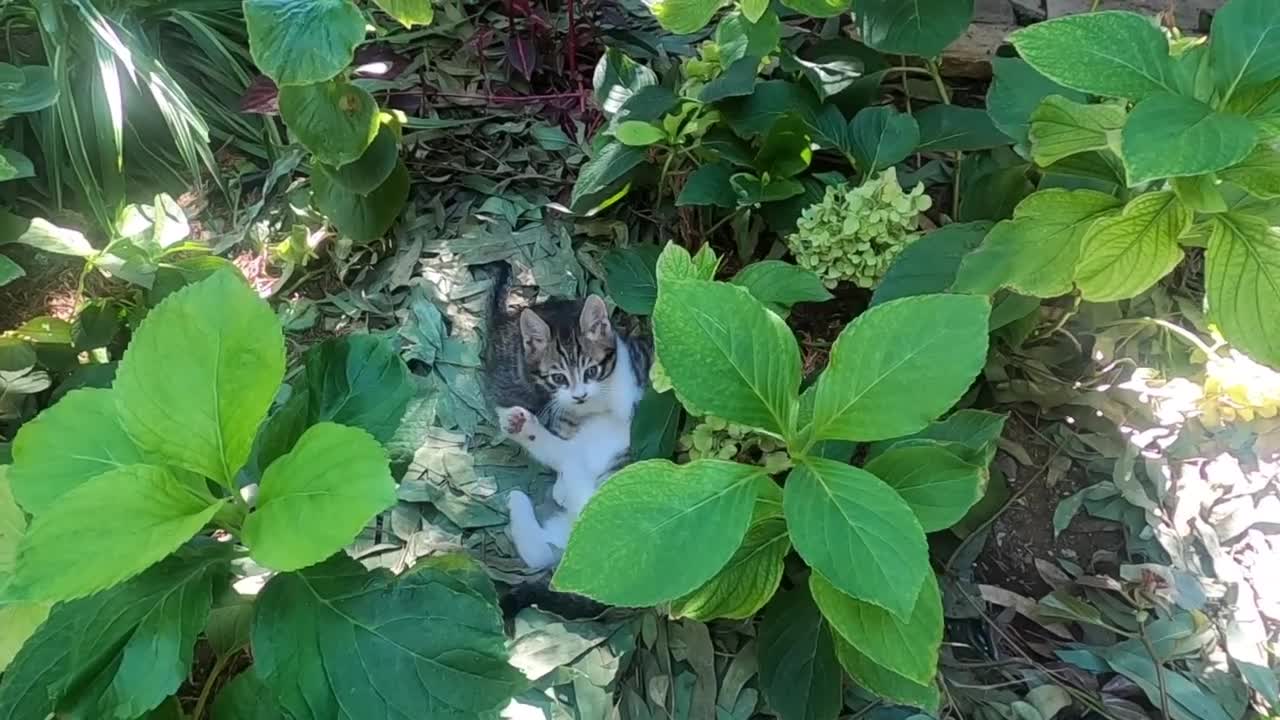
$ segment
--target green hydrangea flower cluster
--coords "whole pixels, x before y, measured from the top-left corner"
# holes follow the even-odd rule
[[[775,474],[790,468],[790,461],[783,444],[775,439],[744,426],[735,424],[714,416],[707,416],[700,418],[690,418],[695,424],[691,430],[683,434],[678,441],[678,459],[683,462],[701,459],[735,460],[758,456],[756,463],[764,467],[769,474]]]
[[[882,278],[896,256],[908,245],[919,237],[919,215],[933,205],[921,182],[910,193],[903,190],[892,167],[856,186],[848,183],[828,188],[822,201],[805,209],[797,222],[797,231],[786,240],[799,265],[818,274],[830,289],[841,281],[849,281],[860,287],[871,288]]]

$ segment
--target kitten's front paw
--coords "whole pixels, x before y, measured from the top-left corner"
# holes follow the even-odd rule
[[[552,488],[552,497],[555,503],[562,507],[566,507],[570,494],[569,483],[565,482],[562,477],[558,477]]]
[[[528,433],[528,440],[536,439],[533,433],[538,424],[537,419],[525,408],[517,406],[509,408],[503,408],[498,410],[499,425],[506,434],[517,438],[523,433]]]

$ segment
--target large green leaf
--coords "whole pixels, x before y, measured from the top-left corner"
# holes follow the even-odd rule
[[[1102,150],[1119,143],[1119,134],[1125,123],[1126,115],[1124,108],[1113,104],[1083,104],[1055,95],[1046,98],[1033,112],[1028,135],[1034,161],[1042,167],[1047,167],[1066,157],[1095,150]]]
[[[744,288],[711,281],[663,279],[654,313],[656,350],[677,392],[703,411],[745,425],[764,429],[782,437],[791,434],[795,421],[801,370],[799,349],[790,330],[778,316],[769,311]]]
[[[728,99],[720,105],[723,117],[735,133],[743,137],[750,137],[767,133],[783,115],[794,114],[805,119],[817,115],[820,102],[808,85],[782,80],[771,80],[756,84],[755,90],[750,96]]]
[[[688,594],[707,582],[730,561],[747,531],[759,483],[763,477],[761,468],[714,460],[703,460],[679,466],[662,459],[633,464],[616,473],[597,491],[578,519],[552,583],[557,589],[586,595],[608,604],[637,607],[652,606]],[[624,536],[616,530],[622,522],[630,529]]]
[[[1276,320],[1280,315],[1280,232],[1263,218],[1240,213],[1229,213],[1213,217],[1205,272],[1207,301],[1210,317],[1221,329],[1228,342],[1248,354],[1254,359],[1280,369],[1280,324]]]
[[[989,466],[994,458],[1007,416],[1001,414],[971,409],[964,409],[953,413],[943,420],[932,423],[922,431],[913,435],[873,444],[868,450],[868,463],[890,448],[917,444],[939,444],[969,463],[984,467]]]
[[[356,561],[340,554],[320,565],[302,571],[277,575],[269,582],[256,603],[252,640],[256,672],[294,720],[375,720],[411,717],[475,719],[495,716],[523,684],[523,677],[508,662],[507,645],[492,583],[478,564],[460,555],[421,559],[414,568],[398,578],[385,571],[368,572]]]
[[[41,218],[25,218],[0,209],[0,245],[11,242],[21,243],[46,252],[87,258],[97,252],[83,234],[74,230],[57,226]]]
[[[781,0],[784,5],[801,13],[813,17],[836,17],[848,11],[851,5],[851,0]]]
[[[386,453],[373,437],[359,429],[324,421],[309,428],[298,440],[292,451],[274,461],[264,472],[255,510],[244,524],[243,539],[257,563],[280,572],[293,570],[320,562],[349,543],[376,514],[393,506],[396,500],[395,482],[391,477]]]
[[[362,42],[365,34],[365,17],[351,0],[244,0],[243,8],[252,56],[256,65],[280,86],[304,85],[326,81],[336,76],[351,64],[356,46]]]
[[[953,405],[967,390],[986,360],[989,301],[986,297],[959,295],[931,295],[904,298],[875,306],[851,322],[835,341],[827,367],[817,381],[811,439],[874,441],[917,432]]]
[[[284,716],[283,710],[275,700],[275,695],[272,689],[263,684],[252,666],[237,675],[220,690],[213,705],[211,714],[212,720],[278,720]]]
[[[1270,0],[1230,0],[1214,15],[1212,27],[1212,41],[1209,48],[1216,84],[1223,97],[1230,99],[1238,89],[1261,85],[1280,78],[1280,5]]]
[[[785,558],[791,547],[782,510],[782,491],[773,482],[762,482],[750,525],[742,543],[727,564],[710,580],[693,592],[671,603],[671,612],[674,617],[687,617],[704,622],[716,619],[745,619],[754,616],[774,595],[782,578]]]
[[[324,170],[333,182],[354,193],[367,194],[378,188],[394,171],[398,163],[400,146],[397,132],[384,123],[379,129],[373,141],[359,158],[340,167],[325,166]]]
[[[793,545],[806,562],[846,594],[884,608],[898,617],[907,618],[914,607],[919,588],[929,570],[927,546],[923,531],[910,506],[890,487],[870,473],[839,462],[818,458],[804,459],[791,473],[784,488],[784,508]]]
[[[610,298],[626,312],[635,315],[647,315],[652,313],[657,296],[656,262],[661,250],[657,245],[646,244],[637,246],[612,249],[604,259],[605,278]]]
[[[994,57],[992,63],[994,77],[987,94],[987,111],[995,125],[1016,142],[1022,144],[1027,143],[1031,115],[1045,98],[1056,95],[1075,102],[1082,102],[1088,98],[1085,94],[1067,88],[1047,78],[1021,59]]]
[[[1014,33],[1011,38],[1021,57],[1043,75],[1068,88],[1091,94],[1140,100],[1153,94],[1177,91],[1166,35],[1150,20],[1133,12],[1106,11],[1065,16],[1037,24]]]
[[[865,174],[870,174],[894,165],[903,160],[917,148],[920,140],[920,131],[915,118],[908,114],[900,113],[891,107],[877,106],[860,110],[849,125],[847,132],[852,155],[860,170]]]
[[[921,684],[929,682],[935,676],[943,630],[943,615],[940,592],[932,573],[928,573],[914,592],[915,598],[909,617],[901,619],[874,605],[852,598],[835,587],[819,573],[810,574],[809,584],[814,600],[834,632],[864,655],[890,671]]]
[[[328,421],[365,430],[380,444],[392,441],[415,391],[411,373],[399,354],[397,344],[386,337],[365,334],[331,338],[307,351],[303,359],[304,371],[294,382],[291,397],[285,405],[268,419],[255,445],[252,467],[259,471],[291,449],[306,429],[320,422]]]
[[[766,260],[752,263],[737,273],[731,281],[735,285],[743,286],[758,300],[783,317],[794,304],[804,302],[823,302],[833,297],[816,274],[811,271],[786,262],[774,260]]]
[[[26,275],[25,271],[21,266],[5,255],[0,255],[0,287],[21,278]]]
[[[279,91],[279,108],[281,116],[290,130],[306,148],[322,162],[334,166],[342,166],[360,158],[378,133],[378,104],[368,91],[339,78],[313,84],[281,87]]]
[[[682,416],[682,409],[678,399],[673,391],[659,393],[650,386],[635,408],[631,428],[631,444],[629,450],[630,457],[634,461],[671,457],[676,448]]]
[[[35,177],[35,169],[31,159],[18,151],[0,147],[0,182]]]
[[[909,244],[894,260],[888,271],[875,288],[871,305],[878,305],[898,298],[945,292],[951,288],[961,263],[966,255],[980,245],[990,230],[991,224],[986,222],[948,224]]]
[[[1126,299],[1142,293],[1171,271],[1184,256],[1177,240],[1191,223],[1192,214],[1171,191],[1143,194],[1129,202],[1119,216],[1105,218],[1094,224],[1085,237],[1077,270],[1077,282],[1085,299],[1098,302]]]
[[[700,166],[689,175],[676,200],[676,207],[693,206],[715,206],[732,209],[737,206],[737,198],[729,181],[733,173],[733,168],[725,161],[717,161]]]
[[[0,63],[0,121],[11,115],[35,112],[49,107],[57,101],[60,93],[60,87],[50,67],[41,65],[30,65],[16,66],[6,63]]]
[[[758,632],[758,647],[760,688],[771,708],[781,720],[835,720],[842,706],[840,668],[836,660],[831,632],[806,588],[800,587],[777,596],[766,610]]]
[[[411,28],[416,24],[428,25],[432,22],[434,13],[432,0],[375,0],[376,4],[406,28]]]
[[[656,0],[647,6],[665,30],[681,35],[694,33],[705,27],[724,3],[724,0]]]
[[[1119,210],[1119,202],[1110,195],[1090,190],[1051,189],[1032,194],[1017,206],[1013,219],[997,223],[980,247],[962,261],[953,289],[960,292],[993,293],[1004,286],[1023,294],[1039,297],[1053,297],[1071,292],[1081,252],[1082,241],[1095,222]]]
[[[0,635],[0,673],[4,672],[25,642],[46,618],[51,607],[49,603],[0,603],[0,626],[5,630]],[[18,547],[26,528],[26,517],[15,501],[11,493],[7,473],[10,467],[0,465],[0,596],[2,596],[12,576]]]
[[[13,445],[13,466],[10,473],[15,498],[28,513],[40,515],[50,508],[61,495],[104,472],[124,466],[144,462],[143,456],[120,424],[113,392],[105,389],[78,389],[70,392],[19,430]]]
[[[255,435],[284,377],[284,341],[273,310],[237,274],[225,271],[173,293],[150,312],[133,337],[117,371],[114,390],[120,422],[148,460],[161,461],[194,471],[228,486],[248,456]]]
[[[881,52],[929,57],[937,56],[967,29],[974,16],[974,0],[912,0],[906,3],[899,0],[854,0],[854,10],[860,36],[867,45]]]
[[[940,446],[907,445],[889,449],[867,463],[865,469],[895,489],[912,509],[926,533],[947,529],[962,519],[970,508],[982,497],[987,482],[987,469],[970,463]]]
[[[748,56],[762,58],[773,54],[777,51],[780,38],[781,24],[776,14],[765,11],[759,18],[753,19],[747,17],[745,12],[731,12],[722,17],[716,28],[714,40],[719,49],[721,62],[731,64]]]
[[[59,717],[93,718],[136,717],[177,691],[190,674],[195,644],[211,605],[213,583],[226,575],[233,548],[231,544],[207,542],[185,548],[128,582],[80,600],[59,604],[20,651],[0,682],[0,716],[7,718],[45,718],[57,708]],[[105,559],[112,553],[98,553],[95,559]]]
[[[1280,80],[1262,85],[1238,90],[1222,108],[1227,112],[1238,114],[1247,117],[1254,123],[1261,139],[1273,139],[1280,136]]]
[[[62,494],[54,505],[33,520],[20,545],[15,574],[5,594],[13,600],[55,601],[79,598],[110,587],[140,573],[182,545],[207,524],[226,501],[208,497],[204,489],[164,468],[147,465],[130,465],[103,473]],[[111,553],[86,553],[80,544],[88,534]]]
[[[984,150],[1010,145],[1010,140],[994,123],[986,111],[946,104],[938,104],[924,109],[915,115],[920,131],[920,140],[917,151],[947,152]]]
[[[632,147],[619,142],[609,142],[598,151],[596,155],[582,166],[572,191],[570,207],[575,213],[589,213],[607,205],[606,200],[612,200],[615,190],[627,180],[636,166],[645,161],[646,153],[644,148]]]
[[[1218,173],[1218,179],[1238,186],[1255,197],[1266,199],[1280,198],[1280,152],[1265,144],[1259,144],[1243,161]]]
[[[606,115],[615,115],[630,98],[644,88],[657,85],[657,78],[653,71],[629,58],[620,50],[610,47],[601,57],[594,69],[593,78],[593,94],[596,101]]]
[[[836,654],[840,664],[853,680],[871,693],[892,703],[922,708],[935,715],[940,704],[940,695],[935,681],[924,684],[917,683],[890,671],[861,653],[837,634],[834,638]]]
[[[397,162],[395,167],[383,182],[371,192],[363,195],[352,192],[334,178],[330,177],[320,164],[313,167],[312,183],[313,201],[317,209],[329,218],[341,233],[356,242],[367,243],[378,239],[387,233],[398,217],[409,195],[410,185],[408,172],[403,162]]]
[[[1243,116],[1216,111],[1209,106],[1193,99],[1171,94],[1155,94],[1140,102],[1132,111],[1122,131],[1122,154],[1131,184],[1135,185],[1157,179],[1198,175],[1223,169],[1242,161],[1256,145],[1257,135],[1253,125]]]

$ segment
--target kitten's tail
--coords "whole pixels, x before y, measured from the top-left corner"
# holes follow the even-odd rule
[[[493,264],[493,280],[492,293],[490,299],[490,323],[494,323],[500,318],[505,317],[508,313],[507,303],[511,281],[511,267],[507,261],[498,261]]]
[[[517,552],[530,569],[542,569],[551,567],[558,562],[567,542],[570,523],[568,517],[563,514],[558,514],[547,519],[545,526],[537,520],[531,500],[524,492],[514,490],[509,493],[508,502],[510,521],[510,533]]]

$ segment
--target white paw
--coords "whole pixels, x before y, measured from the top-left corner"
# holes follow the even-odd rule
[[[497,413],[499,425],[503,432],[514,438],[530,441],[536,439],[536,433],[539,428],[539,424],[535,416],[529,411],[522,407],[517,406],[508,408],[498,408]]]
[[[531,500],[528,495],[521,491],[517,490],[512,490],[508,496],[507,502],[509,514],[513,516],[525,514],[532,515],[534,511]]]

